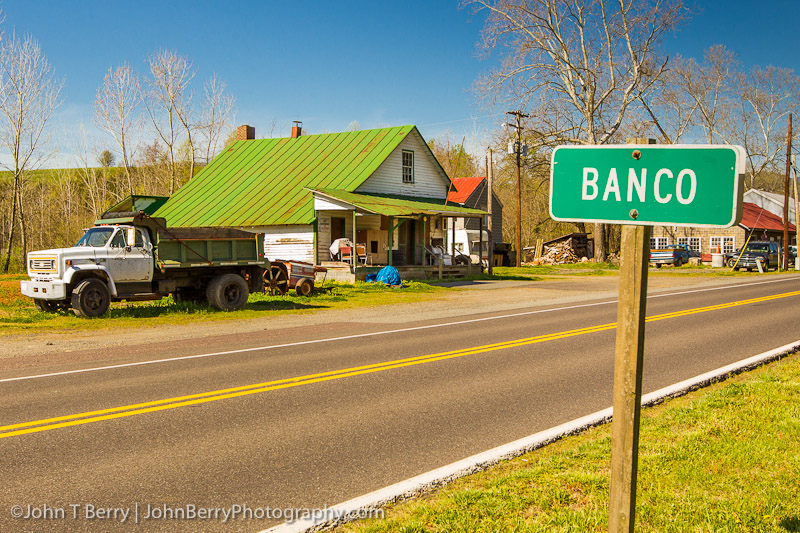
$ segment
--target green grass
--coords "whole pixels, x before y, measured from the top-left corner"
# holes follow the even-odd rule
[[[800,532],[800,356],[795,356],[643,411],[640,440],[636,532],[718,531],[723,532]],[[433,493],[387,506],[385,518],[345,524],[335,531],[381,532],[502,531],[539,532],[564,531],[607,531],[610,452],[610,423],[562,440],[469,477],[462,478]]]
[[[36,310],[31,300],[20,294],[18,280],[27,277],[14,275],[0,276],[0,335],[46,328],[51,331],[58,330],[143,327],[204,321],[241,320],[290,313],[308,313],[325,309],[341,309],[423,301],[435,297],[436,293],[454,290],[412,281],[404,281],[404,288],[391,288],[381,284],[370,284],[358,282],[354,285],[328,282],[324,285],[333,291],[318,291],[309,297],[296,296],[293,291],[284,296],[272,296],[262,293],[251,294],[245,309],[234,312],[222,312],[204,304],[176,303],[170,296],[159,301],[113,303],[107,314],[100,318],[91,320],[78,318],[70,311],[60,311],[56,313],[41,313]]]

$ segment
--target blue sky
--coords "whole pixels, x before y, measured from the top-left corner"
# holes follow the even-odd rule
[[[81,0],[77,1],[1,0],[5,31],[36,36],[58,76],[65,80],[64,103],[55,118],[54,136],[69,136],[81,122],[92,127],[92,101],[107,69],[127,60],[137,71],[146,72],[146,56],[163,48],[175,50],[191,59],[197,71],[197,89],[214,72],[237,98],[237,123],[255,125],[257,136],[266,136],[273,120],[277,122],[275,136],[288,135],[292,120],[302,120],[308,132],[343,131],[354,120],[363,128],[416,123],[427,140],[450,132],[457,143],[465,135],[476,150],[488,131],[500,126],[503,110],[480,109],[470,89],[475,79],[493,65],[493,58],[479,59],[476,46],[484,18],[460,7],[458,0],[226,1]],[[795,26],[800,14],[800,0],[711,0],[698,3],[704,10],[664,44],[668,53],[699,57],[707,46],[720,43],[735,51],[745,66],[772,64],[800,71],[800,59]]]

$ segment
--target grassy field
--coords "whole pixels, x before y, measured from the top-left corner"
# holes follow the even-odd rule
[[[636,532],[800,532],[800,356],[796,355],[642,412]],[[607,531],[610,460],[610,423],[560,441],[455,482],[431,494],[387,506],[385,518],[342,525],[336,531],[369,533],[388,532],[498,532]]]

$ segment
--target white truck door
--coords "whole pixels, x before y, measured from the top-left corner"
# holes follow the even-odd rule
[[[132,281],[151,281],[153,273],[153,261],[152,248],[149,244],[149,240],[142,228],[135,228],[136,233],[133,242],[126,250],[126,257],[130,274]]]
[[[140,228],[123,227],[118,229],[109,244],[109,270],[115,283],[150,281],[152,277],[152,251],[146,244],[150,242],[145,236]],[[130,239],[131,245],[127,244]]]

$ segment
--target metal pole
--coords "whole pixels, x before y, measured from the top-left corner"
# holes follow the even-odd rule
[[[623,225],[622,230],[621,246],[622,260],[620,275],[614,375],[610,498],[608,532],[613,533],[634,532],[640,410],[641,402],[648,264],[649,242],[651,231],[649,226]]]
[[[487,228],[489,237],[488,248],[488,274],[493,276],[493,251],[494,245],[493,226],[493,222],[492,218],[493,214],[493,156],[491,148],[487,148],[487,209],[488,213]]]
[[[789,184],[791,160],[792,138],[792,115],[790,112],[788,119],[787,153],[786,160],[785,189],[784,193],[783,226],[783,267],[785,270],[789,268],[788,261],[789,244],[788,219]]]

